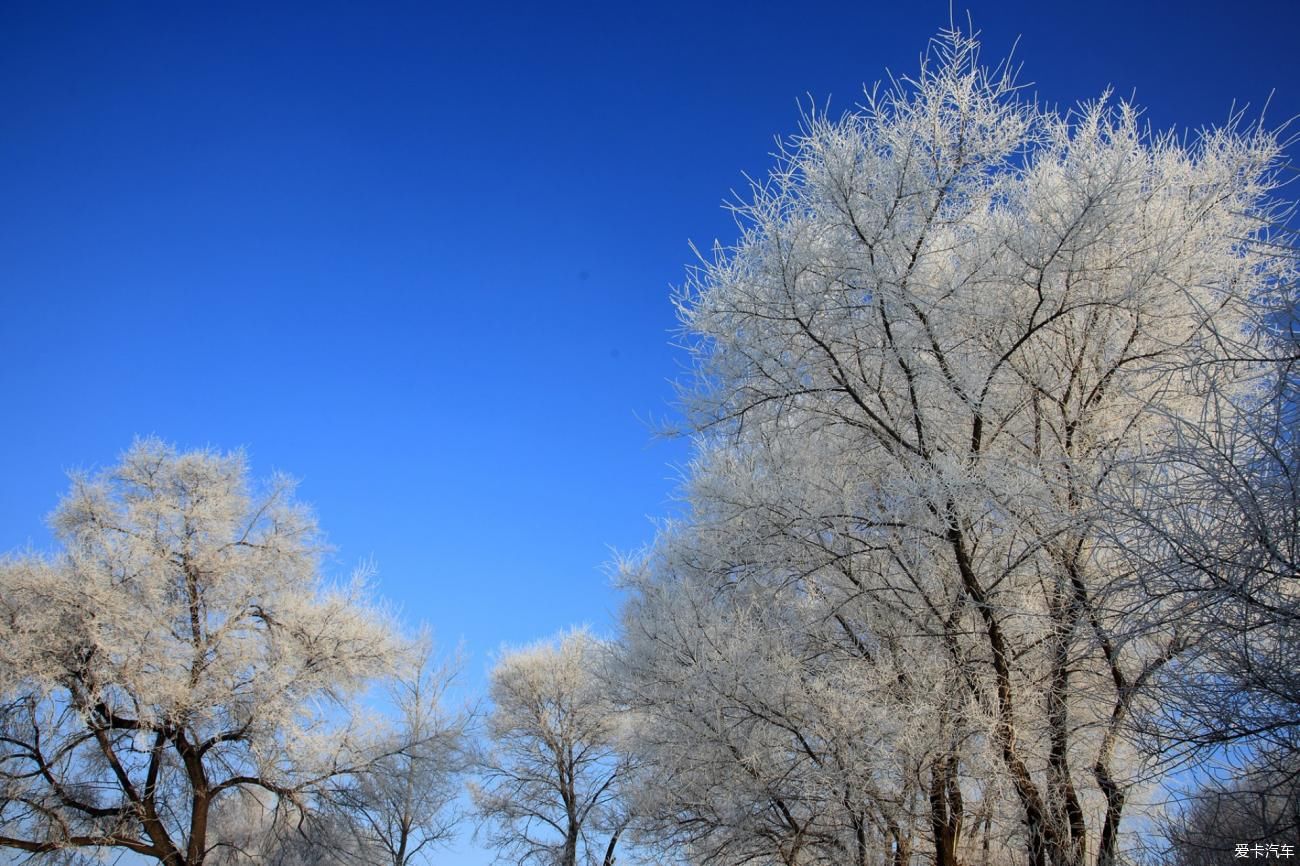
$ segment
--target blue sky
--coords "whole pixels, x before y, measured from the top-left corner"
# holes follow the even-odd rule
[[[333,575],[373,558],[381,591],[412,623],[429,622],[445,646],[464,641],[473,685],[500,643],[525,643],[583,621],[607,630],[619,605],[602,564],[653,537],[651,518],[668,514],[685,443],[655,439],[656,422],[673,417],[671,384],[686,358],[670,345],[675,321],[669,297],[697,245],[734,239],[734,224],[719,203],[769,166],[774,137],[795,131],[800,99],[846,110],[888,68],[905,74],[948,15],[948,4],[786,3],[621,5],[376,3],[8,3],[0,5],[0,450],[0,550],[50,544],[43,520],[66,488],[66,470],[110,465],[136,435],[154,434],[185,447],[247,448],[255,474],[293,473],[335,547]],[[1300,65],[1294,47],[1300,8],[1288,3],[978,3],[969,4],[990,60],[1016,47],[1025,80],[1047,102],[1068,105],[1112,87],[1136,96],[1157,128],[1222,122],[1234,101],[1260,107],[1276,87],[1268,116],[1278,123],[1300,112]]]

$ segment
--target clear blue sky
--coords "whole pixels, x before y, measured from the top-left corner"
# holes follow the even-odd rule
[[[50,544],[43,520],[66,488],[66,469],[110,465],[137,434],[156,434],[181,446],[246,447],[256,476],[278,469],[297,476],[337,551],[333,574],[373,557],[382,593],[449,645],[464,640],[475,684],[498,644],[527,642],[579,622],[607,629],[619,602],[602,569],[612,549],[633,549],[652,538],[650,518],[668,513],[684,443],[653,440],[653,420],[673,417],[671,385],[685,358],[670,346],[675,320],[668,296],[692,258],[686,242],[731,241],[736,230],[719,203],[769,166],[773,137],[795,131],[801,97],[846,110],[886,68],[911,73],[927,40],[948,18],[948,3],[685,4],[189,3],[66,3],[13,0],[0,8],[0,551]],[[1234,100],[1260,106],[1276,87],[1269,117],[1278,122],[1300,112],[1299,7],[1291,3],[973,2],[969,4],[990,60],[1004,55],[1019,35],[1023,77],[1046,102],[1070,104],[1110,86],[1138,98],[1157,127],[1222,122]]]

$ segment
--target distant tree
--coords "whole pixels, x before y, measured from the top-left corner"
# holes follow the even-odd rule
[[[1295,751],[1284,755],[1272,755],[1240,770],[1231,783],[1207,782],[1192,793],[1184,808],[1165,822],[1163,834],[1168,846],[1162,861],[1175,866],[1214,866],[1237,859],[1239,846],[1248,845],[1251,859],[1257,857],[1255,845],[1264,845],[1263,856],[1279,857],[1279,849],[1269,850],[1267,846],[1291,845],[1294,857],[1295,846],[1300,845],[1300,759]]]
[[[323,585],[318,564],[323,544],[310,511],[293,500],[293,483],[281,475],[258,487],[250,484],[243,455],[201,451],[183,453],[152,439],[137,442],[114,468],[95,476],[78,476],[51,520],[63,550],[54,555],[17,554],[0,563],[0,846],[40,855],[83,849],[125,850],[170,866],[200,866],[218,850],[235,855],[235,836],[222,840],[213,825],[218,813],[257,805],[300,818],[329,783],[366,769],[383,753],[402,754],[358,707],[359,694],[372,682],[395,671],[403,649],[391,623],[366,601],[361,585],[333,589]]]
[[[455,807],[469,760],[467,733],[473,715],[467,710],[452,712],[446,708],[446,692],[460,669],[454,664],[436,664],[427,637],[418,648],[417,663],[410,675],[397,677],[390,692],[398,716],[391,740],[380,744],[380,757],[330,791],[327,813],[356,843],[336,848],[335,859],[359,866],[382,864],[402,866],[427,860],[434,847],[450,838],[463,814]]]
[[[618,842],[628,822],[620,803],[620,785],[630,766],[620,747],[620,717],[601,676],[610,647],[584,630],[575,630],[553,640],[503,654],[492,671],[487,729],[488,744],[480,760],[481,784],[472,787],[477,812],[487,825],[489,842],[513,862],[541,866],[613,865]]]
[[[220,841],[208,866],[330,866],[399,866],[428,861],[438,845],[448,839],[463,816],[456,803],[462,791],[460,783],[469,761],[467,731],[473,715],[468,709],[452,712],[445,707],[446,692],[459,671],[459,662],[436,662],[428,636],[417,642],[403,672],[390,684],[390,698],[398,716],[386,734],[376,738],[370,748],[376,757],[362,762],[357,771],[336,777],[313,793],[307,810],[286,809],[276,800],[249,790],[226,800],[212,818],[213,836]]]

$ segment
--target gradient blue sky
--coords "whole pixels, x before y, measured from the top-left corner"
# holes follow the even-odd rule
[[[609,629],[619,602],[602,569],[612,549],[633,549],[653,537],[651,518],[668,514],[685,443],[654,440],[654,420],[672,417],[672,387],[685,357],[669,345],[676,320],[668,296],[692,258],[686,241],[733,240],[736,228],[719,202],[769,166],[774,137],[795,131],[800,98],[846,110],[887,67],[905,74],[948,15],[948,3],[661,4],[213,3],[67,3],[12,0],[0,6],[0,548],[50,545],[43,520],[66,487],[66,470],[110,465],[135,435],[152,433],[183,446],[246,447],[256,476],[280,469],[296,476],[336,549],[334,575],[373,557],[381,592],[448,645],[464,640],[474,686],[496,646],[539,639],[575,622]],[[1277,123],[1300,112],[1299,7],[1293,3],[975,2],[969,4],[990,60],[1017,46],[1025,80],[1044,101],[1069,105],[1111,86],[1138,99],[1157,128],[1222,122],[1234,100],[1260,107],[1276,87],[1269,115]]]

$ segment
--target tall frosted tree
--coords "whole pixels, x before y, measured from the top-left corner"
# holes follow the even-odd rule
[[[320,577],[321,538],[311,513],[293,500],[293,483],[279,476],[260,486],[250,483],[242,455],[200,451],[180,453],[154,439],[135,443],[118,465],[96,476],[79,476],[51,519],[62,549],[54,555],[14,555],[0,563],[0,846],[42,856],[91,849],[128,851],[170,866],[199,866],[210,859],[241,863],[238,833],[221,834],[216,818],[249,807],[302,814],[327,785],[403,748],[380,734],[357,700],[374,678],[396,672],[405,651],[390,622],[355,588],[327,588]]]
[[[869,95],[864,110],[837,119],[812,116],[749,201],[737,206],[743,237],[695,270],[677,302],[697,373],[684,398],[700,442],[686,490],[692,512],[625,573],[635,597],[628,608],[626,661],[651,768],[645,811],[709,862],[863,863],[925,855],[942,866],[996,856],[997,840],[1021,848],[1031,866],[1115,863],[1128,795],[1144,776],[1129,726],[1159,675],[1192,641],[1165,598],[1142,593],[1108,503],[1117,472],[1127,485],[1158,484],[1167,467],[1136,459],[1163,446],[1173,427],[1201,412],[1206,381],[1231,390],[1254,374],[1255,308],[1289,279],[1289,262],[1269,243],[1279,143],[1258,127],[1205,130],[1192,141],[1145,131],[1133,106],[1104,97],[1063,114],[1023,98],[1007,69],[981,66],[975,39],[950,31],[935,41],[917,76]]]

